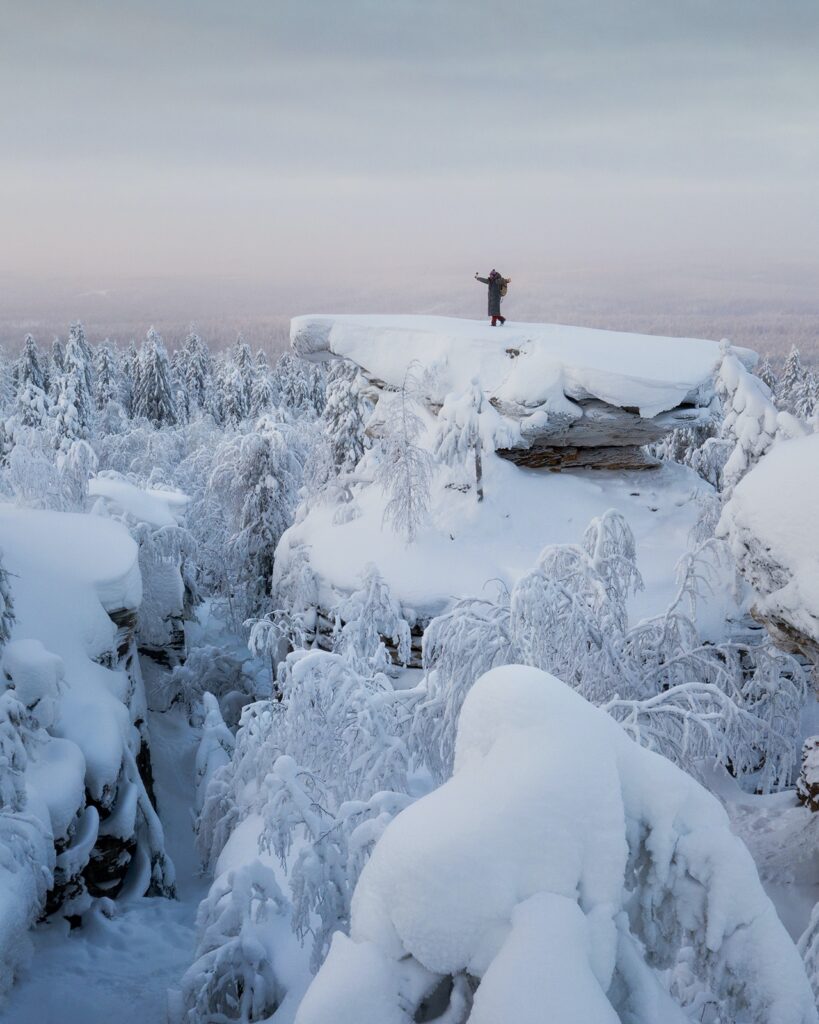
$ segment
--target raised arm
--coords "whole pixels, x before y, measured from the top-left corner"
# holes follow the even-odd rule
[[[489,285],[488,284],[489,282],[488,278],[480,277],[476,272],[475,276],[475,280],[476,280],[481,283]]]

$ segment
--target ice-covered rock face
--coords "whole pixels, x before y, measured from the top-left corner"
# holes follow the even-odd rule
[[[723,1003],[727,1019],[802,1024],[818,1019],[802,962],[761,887],[752,860],[715,798],[671,763],[633,743],[612,720],[552,676],[535,669],[512,666],[487,672],[471,689],[461,713],[452,780],[401,813],[387,829],[362,874],[353,899],[350,939],[337,934],[327,959],[301,1005],[296,1024],[399,1024],[436,1019],[474,1024],[513,1020],[518,1024],[541,1022],[546,1006],[554,1020],[646,1024],[687,1020],[676,1002],[660,983],[658,971],[673,966],[681,946],[692,947],[698,977]]]
[[[501,453],[526,466],[640,468],[647,462],[637,449],[663,437],[672,427],[699,419],[712,394],[712,376],[720,358],[719,344],[708,340],[647,336],[552,324],[507,324],[498,329],[473,321],[441,317],[401,316],[303,316],[292,320],[291,341],[295,352],[310,360],[344,358],[354,362],[377,388],[400,389],[410,369],[414,371],[431,407],[441,406],[447,394],[462,391],[474,377],[496,408],[520,426],[519,441]],[[752,366],[756,356],[740,349],[741,358]]]
[[[801,651],[819,667],[819,535],[815,523],[816,510],[819,505],[819,433],[777,443],[737,485],[723,512],[717,533],[729,541],[738,568],[758,594],[753,613],[769,627],[776,641],[787,649]]]

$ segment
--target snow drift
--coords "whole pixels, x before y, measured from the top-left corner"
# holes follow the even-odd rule
[[[300,1008],[296,1024],[409,1024],[414,1020],[446,1020],[449,1024],[541,1021],[545,1005],[557,1021],[654,1023],[685,1021],[686,988],[659,976],[684,960],[720,1004],[725,1020],[806,1024],[818,1019],[801,959],[761,887],[753,862],[716,799],[671,763],[633,743],[613,721],[551,675],[516,665],[487,673],[471,689],[460,716],[454,775],[448,782],[401,813],[378,842],[353,896],[350,938],[339,933]]]

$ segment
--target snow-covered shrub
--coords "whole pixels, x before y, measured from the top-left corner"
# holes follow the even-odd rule
[[[373,563],[368,563],[362,575],[362,586],[339,604],[336,610],[337,619],[341,624],[335,639],[336,649],[346,655],[352,665],[360,672],[385,672],[390,664],[390,659],[382,638],[388,638],[392,643],[399,663],[407,666],[411,652],[411,637],[409,625],[401,613],[400,605],[392,598],[388,585]]]
[[[253,698],[254,681],[245,671],[244,664],[233,654],[223,648],[208,644],[190,648],[183,664],[175,665],[163,682],[167,708],[176,703],[180,703],[188,714],[192,714],[204,697],[213,696],[217,701],[221,713],[236,726],[241,708]]]
[[[589,526],[582,546],[552,545],[543,550],[535,567],[519,579],[510,593],[501,592],[496,601],[464,600],[430,623],[424,635],[424,664],[428,674],[415,708],[412,733],[435,778],[443,782],[452,766],[456,723],[465,697],[477,677],[497,665],[521,663],[559,674],[584,697],[603,706],[641,742],[696,775],[704,761],[715,759],[765,792],[790,784],[798,753],[797,723],[806,692],[806,677],[795,660],[769,644],[703,643],[696,625],[696,601],[701,590],[708,585],[723,547],[713,538],[684,557],[679,568],[679,591],[664,614],[629,627],[626,598],[640,583],[631,531],[620,515],[610,511]]]
[[[560,1020],[654,1024],[689,1019],[667,987],[666,973],[685,957],[702,991],[714,999],[722,1020],[785,1024],[812,1024],[818,1017],[801,960],[761,886],[752,860],[716,799],[668,761],[638,746],[608,717],[555,678],[532,668],[510,667],[489,672],[472,687],[461,713],[453,778],[400,814],[387,828],[362,873],[353,898],[350,938],[336,934],[327,958],[298,1009],[296,1024],[405,1024],[427,1018],[474,1024],[541,1021],[545,1007],[558,1009]]]
[[[196,958],[181,980],[178,1006],[172,1016],[173,1024],[200,1024],[205,1021],[226,1024],[254,1024],[268,1019],[279,1007],[283,994],[275,973],[276,950],[270,940],[269,921],[281,913],[287,905],[272,870],[255,859],[248,864],[227,872],[218,878],[200,905],[197,917],[197,937]]]
[[[227,766],[235,748],[235,741],[222,716],[217,699],[211,692],[204,692],[201,697],[204,710],[204,718],[201,737],[197,750],[196,761],[196,813],[200,813],[203,807],[209,784],[217,771]]]

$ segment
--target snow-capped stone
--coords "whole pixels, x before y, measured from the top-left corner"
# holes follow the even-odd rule
[[[737,485],[721,516],[718,533],[729,541],[739,569],[758,594],[753,613],[769,627],[777,641],[787,649],[800,651],[819,665],[819,536],[815,524],[815,511],[819,504],[819,433],[776,443]]]
[[[344,358],[356,364],[376,389],[399,389],[413,366],[421,373],[420,385],[431,408],[439,407],[450,392],[462,392],[474,377],[497,410],[520,427],[517,442],[498,446],[499,453],[523,465],[554,468],[643,468],[653,464],[638,448],[662,438],[673,427],[701,419],[712,396],[712,377],[721,357],[718,343],[700,339],[657,337],[551,324],[506,323],[501,330],[468,320],[437,316],[298,316],[291,323],[291,344],[301,357],[313,360]],[[756,357],[748,350],[737,350],[743,361],[752,366]]]
[[[759,882],[755,866],[717,799],[670,762],[632,742],[616,723],[554,677],[535,669],[512,666],[487,672],[472,688],[461,711],[453,777],[403,811],[386,829],[362,873],[353,898],[350,940],[337,939],[296,1015],[296,1024],[324,1024],[330,1006],[334,1020],[364,1024],[405,1024],[420,1019],[419,1004],[445,985],[442,1013],[449,1007],[453,1019],[539,1021],[544,1006],[558,1009],[557,1019],[607,1024],[622,1020],[686,1020],[672,998],[661,987],[655,970],[669,964],[682,946],[691,946],[702,978],[708,979],[733,1019],[809,1024],[818,1018],[802,961]]]

